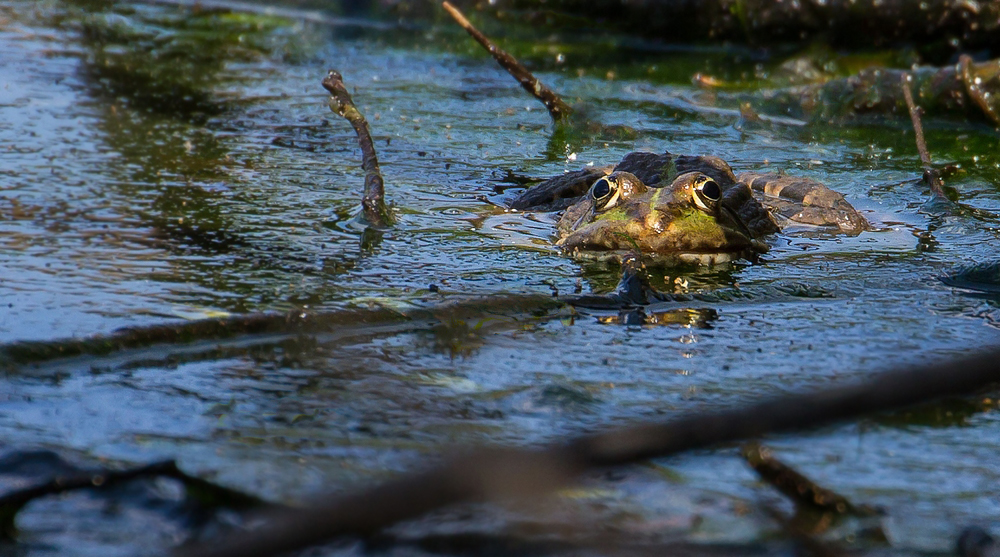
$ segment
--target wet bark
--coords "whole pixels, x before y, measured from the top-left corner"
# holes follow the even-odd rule
[[[331,95],[330,102],[330,109],[346,119],[355,130],[362,153],[362,166],[366,173],[362,203],[363,215],[368,222],[377,227],[387,227],[393,223],[392,215],[384,201],[384,183],[380,170],[376,152],[367,121],[361,112],[356,108],[339,72],[331,70],[322,83]]]

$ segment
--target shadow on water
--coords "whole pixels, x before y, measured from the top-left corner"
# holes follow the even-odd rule
[[[356,258],[378,246],[377,238],[362,237],[360,252],[320,257],[313,251],[267,231],[268,205],[281,205],[280,192],[252,186],[241,191],[255,171],[259,155],[233,156],[234,142],[214,128],[212,118],[231,123],[240,119],[247,109],[227,89],[243,86],[256,78],[241,74],[235,67],[290,62],[308,55],[310,30],[284,18],[219,9],[182,9],[167,12],[140,5],[132,8],[115,3],[84,4],[90,11],[77,15],[86,54],[81,68],[89,93],[100,108],[100,127],[106,148],[120,156],[107,169],[117,195],[132,202],[124,221],[142,229],[143,243],[168,250],[173,271],[156,273],[156,279],[182,283],[199,283],[216,292],[242,292],[242,297],[192,302],[239,312],[275,302],[296,305],[314,305],[326,298],[321,283],[293,291],[275,301],[267,281],[294,282],[304,275],[324,277],[348,271]],[[265,279],[254,286],[239,279],[246,272]],[[330,215],[342,220],[350,218],[341,209]],[[343,240],[355,234],[351,231],[338,234]],[[302,222],[299,226],[314,227],[316,223]],[[293,126],[287,133],[299,133]]]

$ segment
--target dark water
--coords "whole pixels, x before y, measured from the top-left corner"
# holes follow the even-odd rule
[[[493,186],[506,170],[543,178],[592,163],[605,165],[636,149],[722,156],[738,171],[773,167],[820,180],[843,192],[879,229],[852,239],[791,231],[776,237],[763,263],[712,269],[667,269],[659,285],[682,292],[744,292],[693,305],[719,313],[706,323],[635,327],[606,324],[593,314],[478,329],[471,323],[392,334],[365,331],[332,341],[267,343],[221,355],[190,359],[81,360],[13,371],[0,378],[0,436],[7,451],[46,447],[80,459],[135,463],[170,457],[187,470],[271,499],[289,501],[406,471],[456,444],[541,444],[594,427],[736,405],[768,396],[862,379],[890,367],[962,354],[997,342],[997,302],[944,286],[937,278],[954,266],[996,259],[998,136],[992,131],[931,121],[928,140],[937,162],[958,162],[964,171],[950,181],[967,210],[932,202],[919,182],[919,161],[905,123],[868,127],[758,125],[738,128],[729,106],[699,107],[708,99],[688,84],[693,66],[720,64],[720,53],[623,54],[613,62],[576,44],[563,65],[547,52],[533,54],[552,88],[589,104],[601,122],[635,127],[636,137],[555,138],[547,113],[451,27],[333,26],[233,14],[205,24],[172,7],[15,1],[0,10],[0,342],[78,337],[175,320],[269,310],[428,306],[477,294],[608,291],[617,280],[617,269],[572,261],[551,248],[553,216],[504,212]],[[780,458],[853,500],[885,507],[884,529],[894,554],[946,552],[963,525],[1000,526],[1000,419],[982,399],[766,440]],[[564,495],[551,513],[440,521],[493,532],[548,532],[562,540],[584,539],[596,528],[627,539],[757,544],[778,531],[758,505],[777,498],[729,448],[656,461]],[[140,513],[102,511],[87,498],[35,502],[18,517],[26,554],[132,554],[174,544],[182,535]],[[339,69],[371,125],[398,226],[366,236],[355,218],[363,176],[354,132],[328,109],[320,81],[329,67]],[[827,535],[848,542],[858,533],[848,525]],[[175,55],[204,48],[204,57]],[[436,527],[417,523],[415,536]]]

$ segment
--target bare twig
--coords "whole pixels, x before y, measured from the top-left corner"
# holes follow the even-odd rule
[[[455,21],[461,26],[481,45],[487,50],[496,61],[516,79],[526,91],[539,100],[545,105],[550,115],[555,122],[560,122],[569,117],[573,110],[554,92],[543,84],[526,68],[512,56],[498,47],[487,37],[472,25],[457,8],[445,1],[442,5]]]
[[[394,220],[384,201],[384,183],[380,171],[377,157],[366,118],[356,108],[339,72],[331,70],[321,84],[331,93],[330,106],[331,110],[348,120],[357,134],[363,157],[362,166],[366,173],[362,204],[364,217],[373,225],[380,227],[390,226]]]
[[[542,495],[564,486],[589,467],[618,465],[769,433],[805,429],[874,412],[893,409],[941,397],[968,394],[1000,380],[999,349],[947,363],[882,374],[872,380],[849,386],[779,398],[735,410],[708,412],[662,423],[650,423],[585,436],[542,450],[510,449],[487,449],[454,459],[429,471],[400,477],[374,488],[318,500],[312,508],[271,514],[269,524],[255,531],[219,541],[216,545],[187,548],[184,554],[192,557],[255,556],[273,555],[347,534],[371,533],[399,521],[412,518],[450,504]]]
[[[901,85],[916,137],[916,143],[924,171],[922,179],[935,195],[946,198],[943,188],[943,181],[939,171],[932,166],[930,155],[928,151],[920,117],[921,109],[915,105],[910,87],[910,76],[907,72],[901,75]]]
[[[773,486],[800,507],[829,513],[867,515],[876,514],[875,510],[866,506],[856,506],[843,496],[819,485],[771,455],[769,450],[756,443],[749,443],[742,448],[742,454],[749,464],[762,479]]]

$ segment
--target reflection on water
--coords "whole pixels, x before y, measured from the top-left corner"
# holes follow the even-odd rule
[[[345,336],[314,334],[134,353],[120,359],[89,357],[11,371],[3,378],[0,431],[11,449],[43,446],[89,458],[135,462],[173,456],[186,469],[276,500],[294,500],[412,469],[451,446],[491,442],[524,445],[555,441],[584,429],[737,404],[799,389],[820,389],[894,366],[952,355],[996,342],[997,301],[952,290],[935,278],[956,265],[991,259],[1000,197],[992,183],[999,150],[993,132],[932,129],[927,138],[937,158],[961,162],[966,172],[952,181],[968,211],[926,204],[911,138],[895,130],[772,125],[735,130],[733,115],[693,110],[690,87],[552,70],[544,77],[554,88],[590,104],[596,119],[633,128],[634,137],[563,137],[553,133],[546,114],[488,60],[465,49],[460,30],[320,27],[280,18],[109,2],[15,2],[4,8],[0,39],[0,342],[65,339],[199,315],[263,311],[433,308],[458,298],[516,293],[601,296],[616,291],[620,268],[570,260],[551,248],[552,216],[505,212],[492,204],[494,171],[542,177],[616,161],[636,148],[722,156],[739,170],[779,168],[824,181],[843,193],[882,229],[855,238],[778,235],[761,263],[713,268],[650,269],[650,286],[676,300],[637,309],[590,309],[546,319],[465,315]],[[893,552],[949,551],[954,533],[970,522],[997,528],[997,416],[992,403],[959,400],[768,442],[783,460],[850,498],[884,507],[892,519],[886,533]],[[736,543],[751,553],[778,530],[758,504],[763,489],[730,448],[676,457],[589,480],[584,493],[557,498],[542,512],[458,512],[400,527],[416,537],[441,529],[595,543],[593,532],[611,535],[614,543]],[[354,220],[363,178],[354,132],[326,107],[320,81],[330,66],[342,71],[372,128],[398,225],[377,237],[364,235]],[[71,551],[80,535],[43,520],[51,506],[29,506],[21,524],[26,552]],[[658,80],[687,84],[693,66],[721,63],[717,54],[657,53]],[[133,553],[135,523],[124,515],[81,553]],[[85,498],[62,503],[66,516],[85,515],[95,507]],[[634,66],[619,58],[620,76],[641,74],[649,54]]]

